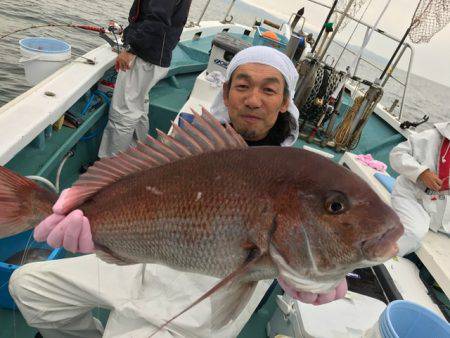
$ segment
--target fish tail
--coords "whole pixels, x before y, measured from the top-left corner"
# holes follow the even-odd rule
[[[52,207],[57,198],[57,194],[49,191],[43,188],[31,180],[15,173],[1,166],[0,167],[0,238],[8,237],[30,229],[39,223],[39,222],[52,213]]]

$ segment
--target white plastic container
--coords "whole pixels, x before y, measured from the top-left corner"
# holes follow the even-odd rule
[[[402,300],[398,300],[390,303],[381,315],[379,319],[373,327],[371,331],[367,332],[364,338],[420,338],[424,337],[441,338],[446,338],[450,337],[450,324],[436,314],[432,311],[418,304],[408,301]]]
[[[30,85],[35,85],[44,79],[66,64],[71,57],[71,46],[63,41],[52,38],[42,37],[30,37],[19,40],[19,44],[22,57],[19,61],[24,67],[26,79]]]

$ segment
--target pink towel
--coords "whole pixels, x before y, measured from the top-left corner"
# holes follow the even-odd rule
[[[376,170],[384,173],[385,171],[386,173],[387,166],[386,164],[380,161],[373,159],[372,155],[370,154],[359,154],[361,155],[356,155],[356,158],[363,163],[368,166]]]

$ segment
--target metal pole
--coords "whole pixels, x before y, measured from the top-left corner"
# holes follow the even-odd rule
[[[410,60],[406,77],[405,82],[403,95],[400,107],[400,110],[398,119],[401,120],[403,111],[404,100],[406,95],[406,92],[409,81],[409,77],[411,70],[413,60],[414,56],[414,51],[408,44],[408,46],[410,49]]]
[[[198,20],[196,24],[198,27],[207,9],[208,8],[211,1],[212,0],[208,0]]]
[[[375,64],[371,62],[363,57],[362,57],[359,59],[365,62],[369,65],[381,71],[384,70]],[[399,80],[393,76],[391,74],[391,78],[400,84],[403,85],[403,83]],[[335,40],[335,44],[343,48],[345,48],[345,45],[342,44],[336,41]],[[356,53],[349,49],[346,49],[347,51],[353,55],[357,55]],[[409,45],[407,46],[410,48],[411,48]]]
[[[387,74],[387,75],[381,84],[382,87],[384,87],[388,80],[391,76],[393,71],[396,67],[399,61],[403,55],[407,47],[407,45],[405,44],[402,49],[401,51],[394,62],[390,70]]]
[[[334,2],[330,9],[330,10],[318,36],[313,47],[312,48],[311,52],[312,54],[315,50],[322,35],[324,30],[325,30],[325,26],[328,22],[332,15],[335,8],[338,2],[338,0],[334,0]]]
[[[291,29],[293,32],[298,22],[303,15],[304,13],[304,6],[297,11],[297,12],[294,18],[292,23],[291,24]]]
[[[332,42],[340,27],[350,8],[354,1],[355,0],[350,0],[347,5],[344,11],[344,14],[342,14],[336,26],[333,31],[332,35],[331,36],[327,41],[319,57],[318,58],[319,62],[322,60],[331,43]]]
[[[379,79],[381,80],[383,78],[391,64],[394,58],[398,52],[401,46],[404,42],[411,29],[413,25],[416,21],[415,16],[418,9],[421,3],[421,1],[420,0],[415,10],[410,26],[409,26],[401,40],[396,49],[391,57],[391,58],[386,66]]]
[[[352,75],[356,75],[362,55],[362,53],[358,53],[357,58],[356,64],[354,70],[352,71]],[[365,37],[367,37],[367,35],[368,35],[371,28],[367,27],[366,30]]]
[[[340,60],[347,47],[349,43],[353,37],[354,33],[355,33],[357,28],[358,28],[360,23],[358,22],[357,22],[351,34],[346,43],[339,56],[334,68],[336,68],[338,63]],[[367,5],[362,14],[361,15],[360,19],[361,21],[365,14],[372,2],[372,0],[370,0]]]
[[[376,28],[374,30],[382,35],[387,37],[397,42],[401,41],[400,40],[400,39],[380,29]],[[360,19],[358,19],[348,14],[345,14],[348,18],[367,27],[374,27],[374,25],[368,23]],[[316,4],[326,8],[331,8],[327,5],[314,0],[308,0],[308,1]],[[340,14],[344,14],[343,12],[339,10],[335,10],[335,12]]]
[[[220,22],[225,23],[227,22],[227,18],[231,11],[236,1],[237,0],[232,0],[232,1],[225,15],[223,20]]]
[[[373,28],[369,30],[370,29],[367,30],[362,44],[359,51],[358,55],[357,60],[353,62],[353,65],[358,64],[361,56],[363,52],[370,40],[373,32],[377,28],[380,21],[389,6],[392,0],[388,0],[385,5],[385,6],[380,15],[376,21]],[[356,70],[352,71],[352,75],[356,75]],[[356,69],[356,66],[352,67]]]
[[[406,31],[400,42],[397,46],[389,61],[386,66],[381,75],[379,78],[381,81],[390,67],[396,55],[400,49],[402,45],[410,31],[411,27],[410,25]]]

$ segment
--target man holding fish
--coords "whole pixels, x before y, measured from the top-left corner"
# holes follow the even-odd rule
[[[65,190],[51,210],[55,196],[49,196],[22,178],[0,167],[0,208],[2,194],[12,203],[15,192],[31,188],[39,203],[31,201],[37,214],[18,219],[0,213],[0,237],[27,229],[42,220],[35,230],[35,240],[46,240],[53,247],[63,246],[72,252],[97,253],[71,259],[30,264],[19,269],[11,276],[10,291],[28,324],[38,328],[44,337],[99,337],[104,333],[101,325],[91,317],[91,308],[100,307],[112,309],[104,334],[108,337],[147,337],[156,333],[158,337],[235,337],[248,320],[274,278],[294,297],[307,302],[319,304],[343,297],[346,291],[344,276],[355,268],[377,264],[397,254],[396,242],[403,230],[396,214],[356,175],[318,155],[289,147],[248,147],[248,145],[293,145],[298,135],[298,111],[292,101],[298,73],[286,55],[267,47],[250,47],[236,55],[230,63],[222,94],[211,108],[221,122],[230,122],[239,134],[227,125],[224,129],[206,110],[183,128],[174,125],[172,136],[161,135],[161,141],[153,139],[112,159],[98,161],[71,189]],[[317,172],[322,167],[327,175]]]

